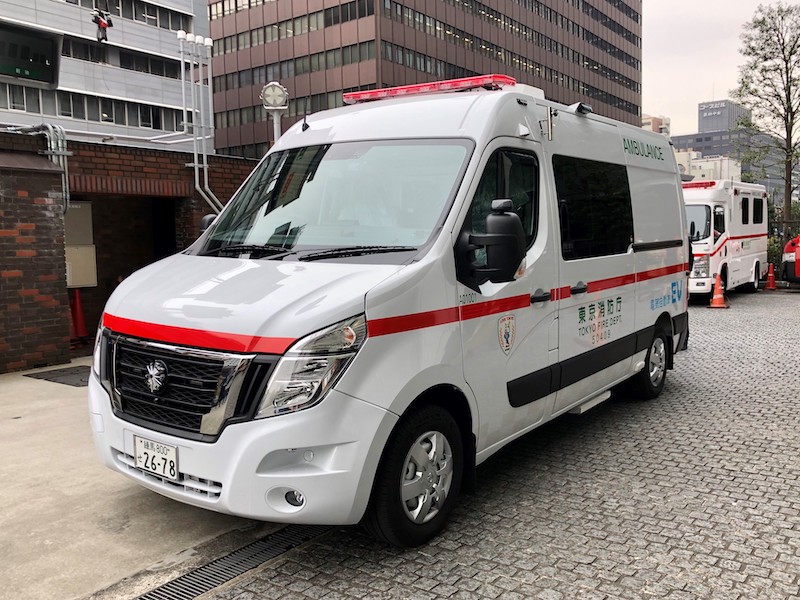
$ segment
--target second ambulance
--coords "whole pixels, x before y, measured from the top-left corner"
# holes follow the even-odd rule
[[[767,248],[768,241],[767,198],[766,188],[762,185],[725,180],[704,180],[683,183],[683,188],[689,229],[694,255],[693,267],[689,282],[689,292],[693,294],[711,294],[718,274],[723,291],[739,287],[755,292],[768,269]]]
[[[521,435],[568,411],[581,412],[609,397],[611,389],[624,383],[640,398],[658,397],[688,332],[687,301],[688,237],[677,165],[667,138],[595,115],[587,104],[561,105],[545,99],[543,92],[500,74],[347,94],[345,107],[310,115],[283,134],[214,222],[189,249],[140,270],[119,285],[105,307],[89,388],[91,423],[98,452],[107,466],[167,497],[215,511],[282,523],[363,524],[376,536],[399,546],[420,546],[443,528],[463,486],[472,484],[476,466]]]

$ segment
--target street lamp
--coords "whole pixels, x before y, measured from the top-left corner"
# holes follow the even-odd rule
[[[288,105],[289,95],[287,89],[278,82],[274,81],[265,85],[262,89],[259,97],[265,109],[271,116],[273,121],[274,135],[274,140],[276,143],[281,134],[281,114],[288,109]]]

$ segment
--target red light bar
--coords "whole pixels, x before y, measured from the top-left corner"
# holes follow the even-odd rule
[[[702,189],[712,188],[716,186],[716,181],[702,181],[698,182],[686,182],[682,183],[682,188],[685,189],[699,188]]]
[[[398,97],[450,91],[457,91],[485,87],[498,89],[504,85],[516,85],[516,78],[499,74],[486,75],[409,85],[378,89],[344,93],[343,100],[345,104],[350,104],[392,97]]]

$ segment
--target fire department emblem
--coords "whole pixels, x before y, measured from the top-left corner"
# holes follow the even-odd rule
[[[147,365],[147,372],[145,376],[145,381],[151,393],[157,393],[162,389],[167,379],[168,371],[166,364],[160,360],[154,360]]]
[[[512,315],[500,318],[498,324],[498,337],[500,346],[505,354],[509,354],[514,344],[516,331],[515,322],[515,317]]]

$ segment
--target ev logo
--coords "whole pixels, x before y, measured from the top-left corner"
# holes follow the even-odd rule
[[[672,303],[676,303],[680,302],[682,297],[683,291],[683,281],[675,281],[671,283],[672,297]]]
[[[684,281],[673,281],[670,288],[664,294],[651,299],[650,304],[651,310],[655,311],[666,307],[672,304],[677,304],[681,302],[684,294]]]

